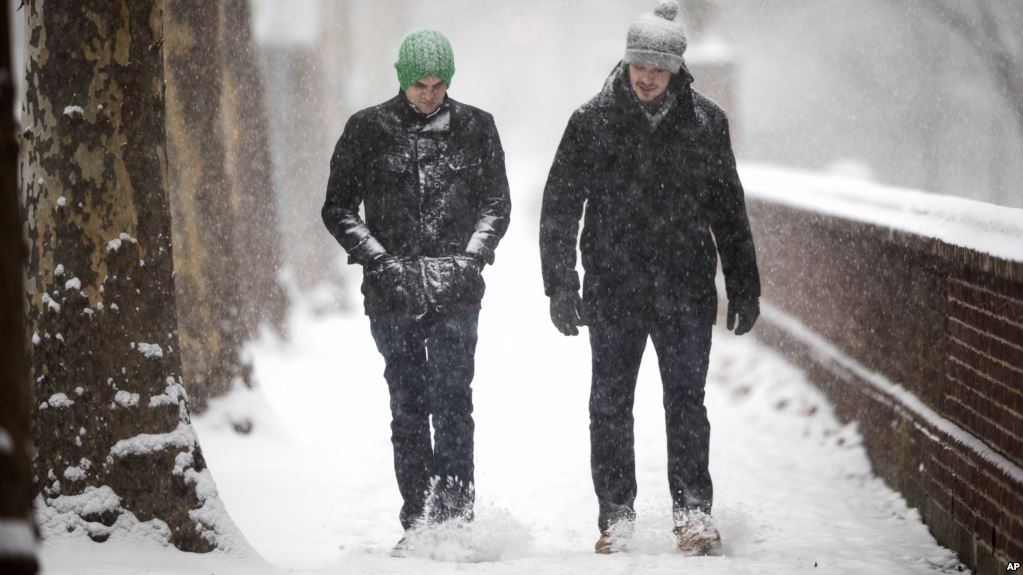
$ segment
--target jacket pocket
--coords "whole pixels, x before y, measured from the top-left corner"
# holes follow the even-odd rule
[[[368,193],[366,199],[368,208],[371,203],[378,203],[383,201],[378,190],[399,190],[408,186],[412,167],[412,160],[410,156],[396,152],[380,154],[372,160],[369,166],[368,174],[367,189],[377,193]]]
[[[373,167],[382,171],[402,173],[407,170],[411,161],[407,155],[396,153],[384,154],[376,158],[373,162]]]
[[[475,174],[481,170],[482,162],[483,159],[481,155],[462,152],[452,155],[447,161],[448,167],[454,172]]]

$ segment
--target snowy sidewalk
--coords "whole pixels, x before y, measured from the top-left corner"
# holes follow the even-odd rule
[[[254,347],[256,374],[268,403],[252,436],[241,437],[226,429],[217,408],[196,422],[206,457],[230,513],[254,547],[272,566],[252,557],[217,554],[205,556],[95,544],[46,547],[43,554],[45,573],[568,573],[846,573],[850,574],[958,572],[953,554],[937,545],[916,513],[872,474],[854,428],[839,426],[823,396],[793,366],[754,339],[715,330],[707,399],[712,428],[711,469],[715,484],[715,513],[723,538],[724,557],[684,558],[673,553],[660,385],[651,345],[647,348],[637,392],[636,421],[639,519],[629,554],[595,556],[596,505],[589,474],[588,419],[589,351],[586,336],[565,339],[549,323],[530,229],[519,228],[505,242],[513,247],[499,254],[498,265],[486,271],[489,290],[481,320],[475,384],[477,520],[470,529],[440,540],[416,558],[392,559],[388,551],[402,534],[396,517],[401,504],[392,469],[387,390],[365,316],[357,314],[316,319],[300,311],[292,316],[291,343],[263,342]]]
[[[530,358],[491,344],[481,351],[476,400],[479,511],[468,549],[459,538],[427,551],[442,559],[488,562],[473,566],[472,572],[517,573],[655,572],[738,573],[786,573],[816,566],[824,573],[928,573],[953,564],[950,553],[937,547],[914,512],[872,475],[854,430],[838,426],[822,398],[789,364],[751,340],[734,338],[717,331],[707,398],[712,422],[712,469],[725,558],[683,559],[673,554],[662,415],[656,370],[650,360],[644,364],[636,406],[639,486],[637,538],[628,556],[594,557],[596,506],[589,479],[586,407],[586,340],[535,341],[540,356]],[[367,333],[360,318],[304,325],[307,340],[301,352],[292,349],[264,359],[260,367],[274,373],[277,384],[267,391],[300,442],[262,444],[224,434],[203,434],[208,456],[229,509],[256,548],[277,566],[304,569],[339,567],[349,573],[453,573],[466,566],[427,559],[391,559],[386,553],[402,533],[395,517],[400,504],[391,467],[386,394],[372,347],[349,340],[341,332]],[[317,383],[326,374],[349,371],[366,374],[330,387]],[[331,352],[331,341],[348,340],[352,349]],[[314,355],[324,363],[314,367]]]

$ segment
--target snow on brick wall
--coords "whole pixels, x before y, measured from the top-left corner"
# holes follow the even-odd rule
[[[747,198],[764,288],[765,312],[754,332],[804,366],[812,379],[827,392],[841,418],[857,421],[877,472],[917,506],[935,535],[978,573],[1004,572],[1005,561],[1023,556],[1023,299],[1023,263],[959,246],[865,218],[849,218],[757,192]]]

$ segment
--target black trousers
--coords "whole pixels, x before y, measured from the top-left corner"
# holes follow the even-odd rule
[[[603,531],[618,521],[635,519],[634,503],[637,492],[635,466],[633,409],[638,372],[648,336],[652,341],[657,355],[662,382],[667,436],[669,485],[676,519],[686,512],[698,510],[710,513],[714,491],[708,467],[710,426],[704,403],[704,391],[709,359],[712,324],[685,317],[663,317],[652,319],[629,319],[598,323],[589,327],[592,356],[592,382],[590,400],[591,471],[599,506],[598,526]]]
[[[427,315],[422,318],[380,316],[371,318],[371,332],[386,365],[384,374],[390,393],[391,424],[395,471],[403,502],[399,520],[406,530],[421,520],[440,521],[454,517],[471,518],[474,498],[474,428],[471,384],[474,373],[474,355],[477,341],[478,309]],[[433,446],[430,432],[431,416],[434,434]]]

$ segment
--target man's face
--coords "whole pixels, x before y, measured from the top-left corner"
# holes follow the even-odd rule
[[[427,115],[433,113],[440,105],[443,101],[446,94],[446,84],[442,79],[433,76],[423,78],[409,86],[405,91],[405,95],[420,113]]]
[[[650,66],[635,64],[629,64],[629,78],[632,89],[641,102],[647,103],[654,102],[661,98],[667,89],[672,75],[670,71]]]

